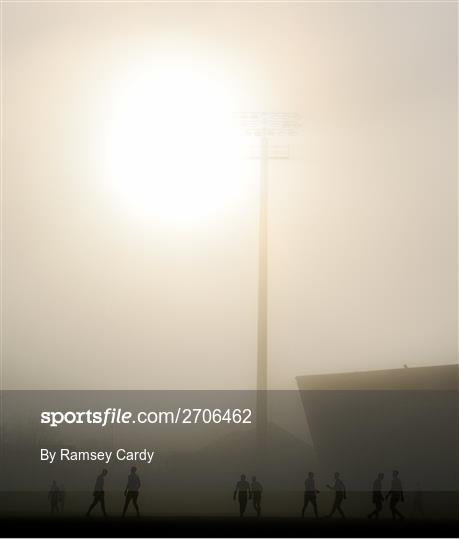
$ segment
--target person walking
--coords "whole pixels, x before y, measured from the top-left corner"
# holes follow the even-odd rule
[[[257,517],[260,517],[261,511],[261,500],[263,488],[259,481],[257,481],[256,476],[252,477],[251,489],[253,506],[257,514]]]
[[[56,481],[54,480],[53,479],[48,495],[48,499],[50,503],[51,508],[51,512],[52,514],[57,513],[59,513],[60,509],[59,508],[59,488]]]
[[[334,485],[327,485],[327,487],[335,492],[335,497],[333,505],[331,510],[328,516],[330,518],[334,515],[335,511],[338,511],[343,519],[345,518],[344,512],[341,507],[342,501],[346,499],[346,491],[345,486],[341,480],[339,472],[334,472]]]
[[[105,502],[105,496],[104,487],[105,477],[108,473],[107,469],[103,469],[100,475],[97,476],[93,493],[93,501],[88,510],[86,514],[89,518],[91,512],[96,505],[100,504],[103,515],[106,517]]]
[[[399,478],[399,471],[394,470],[392,474],[392,478],[391,489],[387,494],[385,498],[387,500],[390,496],[390,505],[389,505],[392,515],[393,520],[399,519],[403,520],[404,518],[403,514],[398,510],[397,506],[400,502],[404,502],[404,496],[401,482]]]
[[[139,509],[137,501],[140,487],[141,483],[138,475],[136,474],[137,468],[133,466],[131,468],[130,473],[128,476],[127,484],[124,492],[125,500],[122,516],[124,517],[131,501],[136,511],[137,517],[140,517]]]
[[[368,517],[370,519],[374,518],[377,519],[379,518],[379,514],[382,510],[384,498],[382,492],[382,481],[384,478],[384,473],[379,473],[377,477],[373,483],[372,492],[372,502],[375,507],[374,511],[369,514]]]
[[[241,519],[245,512],[248,500],[251,496],[249,483],[246,480],[246,475],[242,474],[239,481],[237,482],[233,496],[233,500],[236,500],[236,496],[238,495],[239,508],[240,514]]]
[[[307,477],[305,481],[304,502],[302,510],[302,518],[304,518],[305,510],[310,502],[313,508],[315,517],[318,518],[317,499],[316,495],[320,493],[315,486],[314,472],[309,472]]]

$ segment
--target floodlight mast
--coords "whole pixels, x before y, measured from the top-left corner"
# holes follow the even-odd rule
[[[258,279],[257,344],[257,411],[256,420],[258,445],[264,446],[267,437],[268,409],[267,393],[268,387],[268,164],[269,156],[268,139],[266,135],[261,135],[260,140],[260,174],[259,197],[259,214]]]
[[[257,355],[257,392],[256,415],[257,443],[260,448],[264,448],[267,440],[268,422],[268,285],[268,199],[269,191],[268,165],[270,159],[288,159],[288,147],[278,148],[274,152],[269,143],[269,136],[275,136],[290,135],[296,132],[300,125],[300,118],[297,113],[253,112],[251,113],[242,113],[240,117],[247,134],[259,137],[259,153],[253,157],[260,160],[259,209],[258,288]]]

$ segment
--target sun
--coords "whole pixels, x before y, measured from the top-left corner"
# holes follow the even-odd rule
[[[139,218],[179,224],[198,222],[227,211],[239,201],[248,182],[249,170],[244,154],[244,136],[237,122],[237,92],[234,84],[217,71],[194,62],[180,62],[176,61],[143,63],[124,71],[111,85],[111,92],[104,130],[102,150],[104,175],[123,207]]]

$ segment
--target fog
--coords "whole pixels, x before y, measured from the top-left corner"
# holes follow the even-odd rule
[[[252,389],[256,383],[258,215],[258,163],[254,159],[246,164],[247,185],[237,200],[197,223],[137,219],[114,193],[100,163],[108,103],[125,66],[169,56],[197,59],[235,83],[239,111],[282,111],[299,113],[303,123],[296,134],[275,141],[289,146],[289,159],[269,162],[268,358],[270,388],[293,389],[296,375],[454,363],[457,358],[457,135],[457,9],[454,3],[427,2],[309,3],[7,3],[3,4],[2,317],[2,387],[10,389],[68,388],[73,389]],[[200,173],[190,170],[190,181]]]

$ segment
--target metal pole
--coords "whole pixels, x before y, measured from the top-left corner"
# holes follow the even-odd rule
[[[268,345],[267,341],[268,307],[267,287],[268,253],[268,142],[267,136],[260,136],[260,189],[259,212],[259,237],[258,316],[257,368],[257,440],[260,447],[265,446],[267,434],[268,414],[267,392],[268,382]]]

